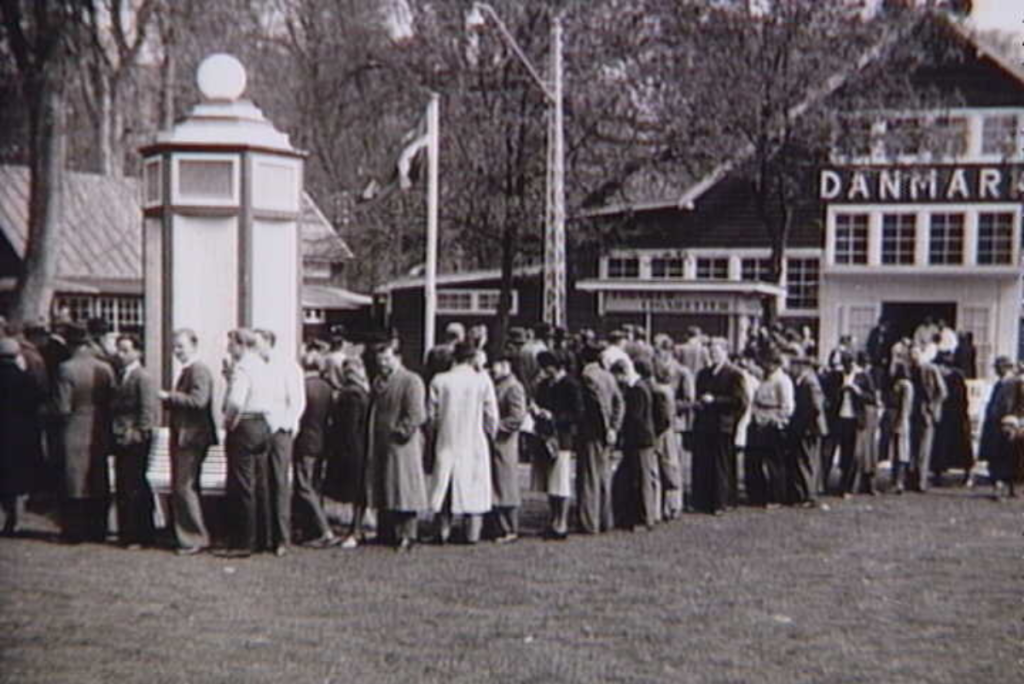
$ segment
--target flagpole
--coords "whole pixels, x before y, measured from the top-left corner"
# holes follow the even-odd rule
[[[428,167],[427,190],[427,212],[426,261],[424,291],[424,342],[423,351],[425,355],[434,345],[436,327],[436,289],[439,200],[439,95],[433,92],[427,110],[427,131],[428,135],[427,154]]]

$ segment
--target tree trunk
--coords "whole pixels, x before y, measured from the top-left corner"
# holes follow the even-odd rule
[[[497,329],[495,333],[496,344],[495,353],[500,354],[505,348],[510,320],[510,314],[512,303],[512,290],[514,275],[514,263],[518,233],[518,224],[514,221],[506,221],[502,233],[501,274],[500,289],[497,316]]]
[[[26,93],[35,106],[31,107],[30,140],[30,195],[28,235],[22,273],[20,277],[11,316],[14,321],[29,321],[47,317],[54,292],[54,282],[61,243],[66,147],[64,92],[60,77],[49,79],[42,77],[34,85],[26,86]]]
[[[112,157],[111,140],[114,133],[112,125],[113,103],[111,83],[109,77],[102,71],[102,67],[97,66],[94,78],[96,86],[96,150],[96,172],[102,175],[109,175],[111,171]]]
[[[176,69],[175,47],[173,35],[169,33],[165,36],[164,57],[161,67],[160,129],[168,132],[173,128],[175,115],[175,91]]]

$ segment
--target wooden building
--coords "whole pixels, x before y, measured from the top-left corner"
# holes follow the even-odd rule
[[[69,315],[72,320],[85,321],[94,317],[104,318],[115,330],[142,331],[144,320],[142,266],[142,211],[138,179],[67,172],[63,210],[63,235],[59,248],[52,313]],[[354,255],[309,196],[304,195],[302,211],[303,279],[302,302],[307,333],[316,334],[335,322],[357,323],[368,319],[372,298],[346,290],[344,266]],[[7,310],[22,263],[28,230],[29,173],[25,166],[0,165],[0,314]]]

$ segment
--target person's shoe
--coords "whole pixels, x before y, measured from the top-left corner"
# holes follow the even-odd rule
[[[341,549],[354,549],[358,547],[360,543],[357,537],[355,535],[346,537],[340,544]]]
[[[842,499],[845,500],[849,500],[853,498],[853,494],[852,494],[848,492],[844,492],[842,495]]]
[[[500,544],[507,544],[515,542],[519,539],[518,535],[514,533],[511,533],[495,538],[495,543]]]
[[[304,546],[316,549],[325,549],[340,545],[344,541],[339,537],[332,534],[328,534],[311,540],[304,543]]]
[[[415,544],[412,540],[407,538],[402,538],[399,542],[395,548],[396,552],[401,553],[411,553],[413,550]]]
[[[279,544],[274,550],[274,556],[278,558],[282,558],[288,554],[288,547],[283,544]]]
[[[143,547],[141,543],[133,542],[132,543],[128,543],[124,545],[123,549],[130,551],[135,551],[142,550]]]
[[[765,504],[764,508],[767,510],[776,510],[780,508],[780,504],[772,502],[770,503]]]
[[[251,557],[252,553],[249,549],[223,549],[214,553],[215,557],[226,559],[245,559]]]
[[[192,547],[181,547],[175,550],[176,555],[181,556],[190,556],[197,555],[201,553],[205,550],[205,547],[197,546]]]

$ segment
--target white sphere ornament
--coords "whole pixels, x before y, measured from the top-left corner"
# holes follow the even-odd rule
[[[244,68],[240,61],[232,55],[224,53],[218,53],[206,57],[197,69],[197,80],[198,86],[205,99],[217,101],[235,101],[241,96],[245,89],[247,82],[247,76]]]

